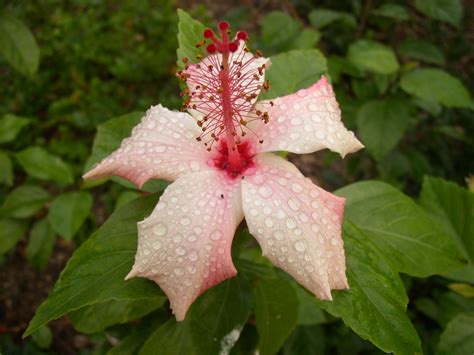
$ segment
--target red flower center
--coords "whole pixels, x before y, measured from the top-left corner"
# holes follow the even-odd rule
[[[229,154],[229,148],[226,141],[223,139],[218,142],[219,145],[215,151],[216,153],[211,160],[210,163],[217,169],[225,172],[230,179],[235,179],[243,175],[245,171],[255,165],[254,158],[255,154],[250,141],[244,141],[237,145],[238,159],[234,159],[236,158],[234,154]]]

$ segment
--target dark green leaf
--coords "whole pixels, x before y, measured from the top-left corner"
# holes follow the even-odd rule
[[[2,151],[0,151],[0,184],[5,184],[3,185],[11,186],[13,183],[13,169],[11,160],[9,156],[9,155]]]
[[[396,98],[391,98],[384,100],[376,100],[368,102],[359,109],[357,117],[357,122],[359,133],[361,140],[367,149],[379,160],[383,158],[387,153],[395,147],[403,136],[406,130],[415,117],[415,110],[410,101]]]
[[[377,42],[368,40],[359,40],[349,45],[348,56],[349,61],[350,61],[361,69],[380,74],[390,74],[395,72],[400,68],[394,52],[391,48]]]
[[[298,302],[299,306],[298,317],[298,325],[314,325],[324,323],[328,321],[328,316],[319,306],[317,302],[315,297],[303,288],[296,285],[295,289],[297,294]]]
[[[346,222],[343,229],[346,254],[347,274],[350,289],[346,290],[333,292],[334,301],[318,301],[323,309],[335,316],[339,317],[362,338],[370,341],[384,351],[399,354],[421,354],[421,347],[419,337],[405,312],[408,299],[403,285],[398,274],[386,260],[383,254],[371,242],[366,234],[350,222]]]
[[[415,0],[415,8],[425,15],[436,20],[447,22],[454,26],[459,27],[462,16],[462,6],[460,0]]]
[[[9,114],[4,115],[0,121],[0,143],[4,143],[13,141],[21,131],[23,127],[27,126],[30,122],[27,118],[17,116]]]
[[[348,13],[328,9],[318,8],[320,9],[315,9],[311,11],[309,15],[309,19],[311,23],[315,28],[320,29],[329,25],[335,22],[340,22],[345,26],[354,28],[357,26],[354,16]]]
[[[53,201],[48,214],[48,218],[53,228],[58,234],[66,239],[71,240],[89,215],[90,214],[93,201],[91,195],[87,192],[82,191],[80,192],[74,192],[62,194]]]
[[[14,68],[24,75],[31,76],[36,73],[39,65],[39,49],[33,36],[29,29],[21,22],[15,18],[5,13],[0,13],[0,55]]]
[[[418,206],[409,198],[399,191],[387,184],[375,181],[366,181],[349,185],[337,191],[338,195],[347,198],[344,215],[352,221],[375,244],[382,250],[386,258],[390,260],[398,271],[406,273],[410,275],[424,277],[435,274],[440,274],[463,266],[460,255],[454,242],[450,236]]]
[[[400,83],[401,88],[407,93],[424,100],[437,102],[448,107],[472,108],[474,107],[469,93],[460,80],[444,71],[439,69],[417,69],[402,76]]]
[[[130,270],[134,260],[137,242],[137,231],[136,223],[148,215],[156,204],[157,196],[149,196],[134,201],[113,213],[106,223],[75,251],[50,295],[40,306],[25,332],[24,336],[28,336],[41,326],[70,312],[86,306],[113,300],[127,300],[140,299],[148,297],[163,297],[158,287],[153,282],[143,279],[137,278],[127,281],[123,280]]]
[[[238,339],[250,313],[250,295],[247,286],[243,280],[238,278],[232,278],[208,290],[195,301],[188,312],[184,321],[177,323],[173,318],[151,335],[141,350],[139,354],[156,354],[156,349],[160,349],[160,355],[228,354]]]
[[[130,300],[111,300],[101,303],[91,305],[69,313],[68,316],[75,328],[79,331],[88,334],[99,332],[114,324],[124,323],[138,319],[150,313],[163,305],[165,298],[160,295],[151,297],[137,298]]]
[[[309,87],[320,79],[321,75],[326,74],[327,68],[326,59],[319,50],[312,49],[306,50],[294,50],[284,53],[276,55],[271,57],[272,64],[266,72],[265,77],[270,80],[271,87],[268,93],[262,93],[260,99],[269,99],[293,93],[299,89]]]
[[[405,21],[409,20],[409,14],[407,10],[404,6],[396,4],[388,3],[386,3],[381,5],[378,9],[377,9],[372,12],[376,15],[385,17],[393,19],[399,21]]]
[[[322,355],[326,354],[326,338],[324,330],[321,326],[316,326],[300,326],[295,329],[284,345],[282,353],[284,355]]]
[[[27,225],[22,221],[15,220],[9,219],[0,219],[0,257],[14,247],[20,239],[24,236],[26,229]]]
[[[398,52],[403,56],[413,59],[422,61],[426,63],[438,65],[445,65],[445,60],[443,52],[437,47],[429,42],[421,40],[412,39],[408,39],[400,43],[398,47]]]
[[[39,147],[31,147],[26,149],[25,149],[15,155],[17,160],[26,172],[31,176],[41,180],[51,180],[63,184],[71,184],[73,181],[73,176],[70,167],[60,158],[47,152],[47,151]]]
[[[51,198],[50,194],[39,186],[27,185],[23,185],[12,191],[7,197],[0,209],[0,215],[7,217],[20,218],[27,218],[32,216],[41,209]]]
[[[298,319],[298,298],[295,291],[290,283],[281,278],[276,279],[262,279],[257,282],[253,295],[256,324],[259,336],[259,351],[262,355],[275,354],[282,346],[295,327]]]
[[[55,238],[55,234],[49,223],[47,219],[43,219],[35,223],[31,231],[26,252],[27,257],[30,264],[33,268],[38,269],[43,269],[47,264],[54,246]]]
[[[464,313],[459,315],[451,321],[441,335],[437,348],[436,355],[461,355],[472,354],[474,350],[474,313]]]
[[[190,63],[195,63],[198,61],[197,56],[207,54],[195,46],[204,39],[203,32],[205,28],[203,24],[191,17],[188,13],[181,9],[178,9],[178,15],[179,19],[178,26],[178,42],[179,46],[177,50],[177,56],[178,58],[177,65],[180,69],[184,67],[183,58],[188,58]]]

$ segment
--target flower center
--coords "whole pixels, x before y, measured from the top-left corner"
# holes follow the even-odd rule
[[[209,164],[218,170],[225,172],[230,179],[234,179],[243,175],[246,170],[254,166],[254,158],[255,154],[250,141],[246,140],[237,145],[235,153],[238,155],[239,160],[232,159],[226,139],[223,139],[219,141],[217,149],[215,151],[215,155],[209,160]]]

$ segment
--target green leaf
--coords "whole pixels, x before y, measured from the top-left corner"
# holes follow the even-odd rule
[[[48,219],[56,233],[68,240],[71,240],[89,215],[91,211],[93,200],[91,195],[87,192],[82,191],[80,192],[74,192],[62,194],[53,201],[48,214]]]
[[[459,27],[462,16],[463,9],[460,0],[415,0],[415,5],[416,9],[425,15],[433,19],[443,21],[451,24],[456,27]]]
[[[12,163],[10,158],[9,155],[2,151],[0,151],[0,184],[3,184],[9,186],[13,185],[13,178],[14,180]]]
[[[403,56],[413,59],[422,61],[426,63],[438,65],[445,65],[445,58],[443,52],[437,47],[431,43],[426,41],[413,39],[408,39],[400,43],[398,47],[398,52]]]
[[[459,355],[472,354],[474,347],[474,313],[465,313],[459,315],[451,321],[441,335],[437,348],[436,355]]]
[[[256,324],[259,336],[259,351],[262,355],[275,354],[282,346],[295,327],[298,319],[298,298],[295,291],[290,283],[281,278],[276,279],[260,279],[257,283],[253,293],[254,308],[256,320]]]
[[[409,100],[394,98],[390,98],[383,100],[376,100],[365,103],[358,111],[357,118],[358,132],[363,143],[370,153],[379,160],[381,159],[396,146],[415,117],[415,109]]]
[[[440,69],[418,69],[403,75],[400,82],[401,88],[407,93],[424,100],[437,102],[447,107],[472,108],[474,107],[468,91],[459,79]]]
[[[356,22],[354,16],[348,13],[327,9],[319,8],[311,11],[309,15],[309,19],[311,23],[315,28],[320,29],[329,25],[335,22],[340,22],[344,25],[348,27],[355,28],[357,27]]]
[[[23,185],[12,191],[7,197],[0,209],[0,215],[5,217],[22,218],[28,218],[32,216],[41,209],[51,198],[50,194],[39,186],[29,185]]]
[[[358,40],[350,45],[348,51],[348,60],[361,69],[380,74],[391,74],[395,72],[400,68],[394,52],[391,48],[377,42],[369,40]]]
[[[298,316],[298,325],[314,325],[328,322],[328,316],[319,306],[314,296],[304,289],[295,284],[295,288],[298,300],[299,307]]]
[[[140,278],[124,281],[133,264],[137,243],[137,223],[150,213],[156,204],[157,196],[149,196],[134,201],[114,212],[104,225],[76,250],[63,271],[53,290],[37,310],[26,331],[24,337],[28,336],[41,326],[70,312],[86,306],[113,300],[126,300],[141,299],[147,297],[163,297],[159,289],[153,282]]]
[[[27,225],[22,221],[15,220],[9,219],[0,219],[0,256],[4,255],[8,251],[13,248],[24,235],[26,230]]]
[[[41,270],[46,266],[48,262],[54,246],[55,240],[55,234],[49,223],[46,218],[35,223],[31,231],[26,251],[27,258],[31,266],[36,269]]]
[[[409,14],[407,10],[404,6],[396,4],[386,3],[384,4],[383,4],[377,9],[373,11],[373,14],[384,17],[390,18],[399,21],[405,21],[409,20]]]
[[[322,355],[327,354],[326,343],[326,337],[322,326],[298,326],[285,343],[282,353],[284,355],[294,355],[298,354],[311,355]]]
[[[425,277],[436,274],[442,274],[450,270],[463,266],[459,252],[451,237],[417,205],[412,200],[402,193],[389,185],[378,181],[366,181],[349,185],[337,191],[338,195],[347,198],[344,215],[348,218],[375,244],[382,250],[386,258],[391,261],[394,266],[398,271],[414,276]]]
[[[228,280],[208,290],[193,303],[184,321],[177,323],[174,318],[170,320],[153,333],[143,346],[139,354],[156,354],[156,349],[160,349],[160,354],[165,355],[222,354],[228,354],[238,339],[241,331],[250,314],[250,294],[247,286],[243,279],[237,277]]]
[[[24,75],[31,76],[36,73],[39,65],[39,48],[30,30],[21,22],[15,18],[5,13],[0,14],[0,54],[11,66]]]
[[[341,291],[333,291],[333,301],[318,301],[321,307],[334,316],[341,317],[346,325],[353,329],[359,336],[370,341],[385,352],[392,352],[396,354],[421,354],[421,347],[419,338],[405,311],[408,300],[404,287],[399,276],[376,246],[372,244],[365,232],[364,232],[346,219],[343,228],[347,267],[347,275],[350,289]]]
[[[44,349],[48,349],[52,344],[53,338],[53,334],[51,330],[48,326],[41,326],[36,332],[32,334],[32,338],[33,340],[39,348]]]
[[[79,309],[68,314],[68,317],[77,331],[88,334],[99,332],[114,324],[124,323],[141,318],[162,306],[166,300],[163,296],[154,296],[150,297],[138,298],[130,300],[110,300],[106,302],[96,304]]]
[[[178,33],[177,37],[179,46],[177,50],[177,56],[178,58],[177,65],[181,70],[184,66],[183,58],[188,58],[190,63],[196,63],[198,54],[205,55],[202,49],[196,47],[196,44],[200,42],[204,39],[203,34],[205,27],[202,23],[194,19],[185,11],[181,9],[178,9],[178,16],[179,20],[178,25]]]
[[[111,119],[99,125],[97,131],[94,141],[91,154],[88,159],[85,165],[84,173],[90,170],[94,164],[99,163],[104,158],[115,150],[120,147],[122,140],[130,136],[132,130],[140,121],[144,114],[143,112],[132,112],[132,113]]]
[[[297,36],[300,31],[301,25],[295,20],[287,14],[281,11],[272,11],[263,19],[262,26],[262,43],[265,49],[272,49],[278,52],[287,49],[290,44]]]
[[[298,90],[310,86],[319,80],[322,75],[327,73],[327,65],[326,60],[322,53],[316,49],[308,49],[306,50],[294,50],[276,55],[271,57],[272,64],[265,74],[266,79],[270,79],[271,87],[268,93],[261,92],[260,99],[269,99],[293,93]]]
[[[10,114],[5,114],[0,121],[0,143],[4,143],[13,141],[24,127],[28,125],[31,122],[26,118],[17,116]]]
[[[313,48],[320,39],[321,35],[318,31],[308,28],[304,28],[296,37],[292,42],[290,49],[309,49]]]
[[[47,152],[47,151],[40,147],[29,147],[15,154],[16,158],[25,171],[31,176],[41,180],[51,180],[63,184],[71,184],[73,181],[73,176],[70,167],[60,158]]]

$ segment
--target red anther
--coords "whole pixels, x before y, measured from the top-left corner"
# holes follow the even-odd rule
[[[236,52],[238,48],[238,43],[234,41],[235,42],[230,42],[228,45],[229,51],[232,52]]]
[[[210,54],[215,53],[217,49],[215,45],[215,44],[212,43],[208,45],[207,48],[207,52]]]
[[[246,32],[242,31],[240,31],[237,33],[237,37],[239,40],[243,40],[243,41],[247,40],[248,36]]]
[[[218,26],[221,31],[224,31],[228,29],[229,27],[229,23],[227,21],[223,21],[221,22],[220,22]]]
[[[214,33],[213,33],[212,29],[208,29],[210,28],[206,29],[205,29],[203,33],[203,36],[206,38],[210,38],[214,37]]]

